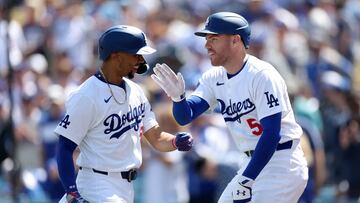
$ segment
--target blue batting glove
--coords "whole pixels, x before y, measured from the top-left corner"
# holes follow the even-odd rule
[[[252,188],[253,180],[244,176],[241,176],[236,186],[234,187],[232,195],[233,195],[233,203],[246,203],[251,201],[252,197]]]
[[[191,135],[192,134],[190,134],[186,132],[179,132],[175,134],[177,135],[176,136],[173,140],[172,143],[174,147],[178,149],[178,151],[189,151],[192,147],[193,143],[193,139]]]
[[[66,199],[68,203],[90,203],[90,202],[81,197],[79,192],[78,191],[74,191],[72,192],[68,192],[66,196]]]

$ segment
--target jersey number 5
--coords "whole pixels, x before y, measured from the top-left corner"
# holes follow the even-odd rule
[[[253,118],[250,118],[246,120],[249,126],[252,130],[252,133],[256,136],[260,136],[262,134],[263,130],[263,129],[260,123],[258,122],[257,121],[257,120]]]

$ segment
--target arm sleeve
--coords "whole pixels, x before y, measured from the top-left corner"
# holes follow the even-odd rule
[[[260,138],[257,144],[253,155],[248,165],[244,171],[242,175],[249,178],[255,180],[258,175],[269,161],[274,153],[278,144],[280,140],[281,113],[277,113],[259,120],[263,128],[263,133]]]
[[[77,146],[74,142],[60,135],[59,138],[57,156],[57,160],[58,168],[60,179],[64,188],[67,193],[72,191],[76,191],[77,190],[76,185],[76,181],[75,169],[73,161],[73,152]]]
[[[203,99],[201,97],[195,96],[191,96],[187,99],[184,99],[179,102],[173,102],[173,114],[176,121],[181,125],[185,125],[189,123],[200,115],[204,112],[209,108],[209,104]]]

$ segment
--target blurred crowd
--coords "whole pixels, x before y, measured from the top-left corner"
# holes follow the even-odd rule
[[[112,25],[127,24],[139,27],[146,32],[150,44],[157,49],[157,53],[145,57],[152,68],[156,63],[167,63],[174,71],[183,73],[188,94],[194,89],[201,74],[211,66],[207,56],[204,39],[193,35],[209,14],[219,11],[231,11],[243,15],[251,24],[252,33],[249,53],[269,62],[276,67],[286,81],[296,117],[304,132],[301,140],[309,165],[310,179],[300,202],[348,203],[360,201],[360,73],[360,0],[177,0],[4,0],[0,0],[0,149],[2,164],[0,175],[0,202],[10,202],[15,193],[20,202],[57,202],[64,193],[58,176],[55,155],[57,136],[52,132],[63,115],[66,96],[83,81],[96,72],[99,64],[97,53],[97,39],[104,30]],[[236,151],[221,115],[215,114],[202,116],[187,126],[178,126],[171,115],[171,102],[150,78],[151,70],[145,75],[137,75],[134,80],[144,87],[160,124],[167,132],[190,131],[195,139],[194,149],[187,153],[180,152],[158,153],[143,141],[143,165],[136,183],[136,203],[213,203],[236,172],[244,155]],[[9,136],[9,126],[14,128],[14,143]],[[15,159],[5,159],[8,153]]]

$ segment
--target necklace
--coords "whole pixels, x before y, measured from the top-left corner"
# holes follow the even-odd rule
[[[125,98],[123,102],[119,102],[116,98],[112,90],[112,88],[111,88],[109,83],[104,74],[101,67],[100,69],[99,67],[99,71],[102,76],[104,79],[110,91],[111,95],[114,99],[117,104],[121,105],[125,103],[126,99],[126,90],[125,93]]]

